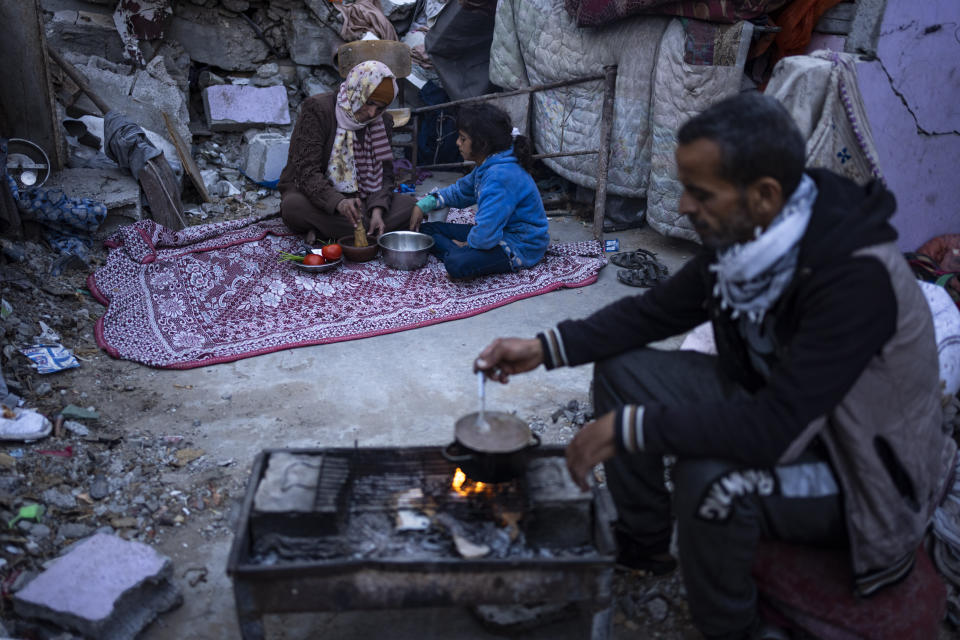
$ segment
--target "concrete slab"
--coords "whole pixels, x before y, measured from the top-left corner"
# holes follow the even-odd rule
[[[301,9],[295,9],[290,11],[285,22],[285,27],[288,34],[288,46],[290,58],[299,65],[314,66],[325,65],[334,66],[334,59],[338,47],[346,42],[339,35],[339,26],[320,24],[314,13]],[[311,3],[319,8],[320,3]],[[319,10],[332,11],[327,8]]]
[[[323,459],[321,455],[305,455],[285,453],[276,453],[270,457],[267,469],[255,495],[254,506],[255,511],[280,513],[291,512],[309,512],[313,510]]]
[[[170,559],[158,553],[149,546],[106,534],[97,534],[75,546],[69,553],[57,559],[42,573],[14,596],[14,606],[19,616],[43,619],[76,631],[87,637],[109,640],[131,640],[160,613],[179,603],[179,591],[168,582],[173,569]]]
[[[127,170],[100,168],[66,168],[58,173],[52,174],[44,186],[48,188],[56,188],[62,190],[67,197],[91,198],[104,203],[109,212],[119,208],[125,208],[133,205],[139,209],[140,197],[140,186]]]
[[[282,86],[258,87],[239,85],[214,85],[204,89],[202,93],[206,120],[211,131],[241,131],[254,126],[287,125],[291,123],[286,89]]]

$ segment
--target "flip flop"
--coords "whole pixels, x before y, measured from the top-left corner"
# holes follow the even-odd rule
[[[656,263],[656,267],[651,264],[649,268],[633,269],[621,269],[617,271],[617,279],[621,282],[629,286],[649,288],[655,285],[665,279],[667,275],[666,268]],[[656,269],[660,266],[661,270]]]
[[[637,269],[642,268],[647,264],[651,262],[656,262],[656,254],[646,249],[638,248],[637,250],[629,252],[623,252],[615,254],[610,257],[610,261],[615,265],[629,269]]]

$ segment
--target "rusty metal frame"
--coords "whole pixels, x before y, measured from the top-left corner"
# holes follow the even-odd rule
[[[460,559],[432,559],[427,570],[421,560],[350,560],[291,562],[280,567],[256,565],[248,561],[252,538],[250,523],[256,490],[266,469],[269,456],[278,453],[315,454],[350,454],[356,448],[301,449],[284,448],[263,450],[254,461],[227,563],[227,573],[232,579],[237,617],[243,640],[261,640],[265,638],[262,615],[283,613],[450,606],[468,604],[516,604],[520,593],[526,602],[577,601],[591,614],[591,636],[593,640],[608,640],[612,627],[612,581],[615,544],[609,524],[615,517],[609,496],[594,488],[594,538],[599,554],[587,557],[556,558],[546,565],[543,560],[516,558],[468,560]],[[564,448],[558,445],[545,445],[530,452],[535,456],[563,456]],[[437,447],[412,447],[401,450],[412,457]],[[378,586],[374,594],[366,589],[372,577]],[[398,449],[382,449],[385,455],[396,454]]]
[[[410,145],[401,146],[412,146],[412,163],[415,169],[452,169],[473,166],[471,162],[427,165],[418,166],[419,115],[432,111],[462,105],[489,101],[524,94],[532,95],[537,92],[593,81],[603,81],[604,87],[600,126],[600,145],[598,149],[540,154],[531,155],[533,159],[540,159],[594,154],[598,154],[593,225],[593,238],[602,242],[603,230],[603,218],[606,202],[610,143],[611,139],[617,66],[605,66],[602,74],[582,77],[498,93],[494,93],[411,109],[413,139]]]

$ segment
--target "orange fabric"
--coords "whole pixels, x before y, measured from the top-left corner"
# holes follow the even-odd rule
[[[776,36],[774,42],[776,49],[771,65],[781,58],[791,55],[803,54],[810,41],[813,29],[825,12],[843,0],[794,0],[779,12],[773,20],[774,24],[782,29]]]
[[[391,78],[385,78],[369,96],[368,99],[384,105],[388,105],[393,101],[394,95],[393,82]]]

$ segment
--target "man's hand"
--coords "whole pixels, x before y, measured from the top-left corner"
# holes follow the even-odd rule
[[[371,218],[370,225],[366,233],[371,236],[380,236],[385,230],[385,225],[382,218],[383,212],[383,207],[374,207],[371,212]]]
[[[359,198],[344,198],[337,204],[336,208],[339,213],[349,219],[351,224],[355,227],[362,222],[363,205]]]
[[[542,347],[539,339],[503,338],[498,338],[482,351],[474,363],[474,371],[484,371],[487,377],[504,383],[508,382],[509,375],[529,371],[540,365],[543,361]]]
[[[424,214],[422,210],[419,206],[415,205],[412,210],[408,229],[411,231],[418,231],[421,223],[423,220]]]
[[[616,452],[614,433],[615,412],[609,412],[594,421],[586,424],[576,435],[566,449],[566,459],[568,468],[572,478],[582,490],[587,491],[589,486],[586,480],[588,474],[592,472],[594,466],[615,456]]]
[[[455,239],[452,239],[452,241],[456,246],[460,247],[464,247],[468,246],[468,243],[464,241],[460,241]]]

